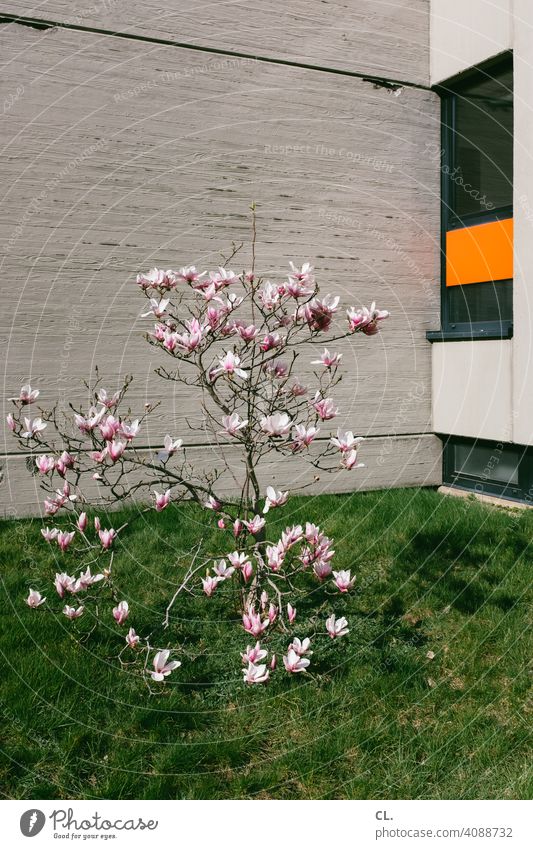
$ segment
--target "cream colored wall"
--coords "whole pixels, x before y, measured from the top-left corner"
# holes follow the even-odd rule
[[[430,76],[432,85],[451,77],[476,64],[511,48],[513,39],[512,0],[431,0],[430,45]]]
[[[533,156],[532,151],[533,127],[533,5],[530,0],[514,0],[515,27],[514,56],[515,79],[514,110],[515,131],[514,144],[514,238],[515,251],[514,302],[513,378],[514,405],[513,414],[514,424],[513,437],[515,442],[522,444],[533,444]]]
[[[533,3],[529,0],[471,0],[467,3],[447,0],[431,0],[431,76],[433,84],[511,47],[514,53],[514,234],[515,267],[513,288],[514,304],[514,330],[512,343],[507,341],[435,344],[432,351],[433,397],[433,427],[435,431],[468,436],[500,439],[524,445],[533,445],[533,158],[531,142],[533,135]]]
[[[438,433],[497,440],[508,442],[512,440],[512,357],[513,343],[509,340],[475,341],[436,343],[432,346],[432,401],[433,429]]]

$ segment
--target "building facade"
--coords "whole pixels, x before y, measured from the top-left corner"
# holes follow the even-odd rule
[[[83,399],[82,384],[97,364],[111,390],[127,372],[135,375],[133,398],[140,405],[161,396],[152,374],[159,361],[145,345],[134,275],[147,267],[217,266],[233,242],[249,242],[249,205],[258,205],[258,265],[270,277],[283,274],[289,261],[312,260],[322,289],[339,292],[346,304],[376,302],[393,313],[382,335],[343,348],[346,371],[338,397],[344,423],[366,437],[363,471],[318,482],[302,470],[272,467],[266,477],[281,484],[299,475],[316,490],[438,485],[444,479],[458,486],[482,486],[523,499],[533,424],[529,375],[533,373],[532,324],[527,278],[533,216],[527,198],[533,175],[528,153],[531,13],[526,2],[451,2],[420,0],[322,2],[220,3],[201,8],[190,0],[134,3],[123,0],[45,0],[0,4],[3,194],[0,216],[2,250],[4,399],[15,394],[24,381],[40,387],[44,401]],[[27,473],[28,458],[3,434],[0,503],[9,516],[40,511],[39,483]],[[200,429],[188,435],[187,422],[199,424],[195,397],[167,394],[144,437],[150,449],[168,432],[185,435],[200,463],[207,448]],[[493,142],[489,150],[478,144],[486,129]],[[492,462],[497,481],[485,473]]]

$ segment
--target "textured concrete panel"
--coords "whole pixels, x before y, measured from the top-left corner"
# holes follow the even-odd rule
[[[260,270],[274,279],[285,271],[289,260],[313,260],[324,291],[338,291],[345,305],[376,301],[393,312],[382,334],[372,339],[356,339],[343,347],[348,371],[336,394],[345,420],[362,435],[418,434],[430,430],[430,349],[424,331],[437,325],[439,309],[438,261],[439,171],[432,152],[438,141],[438,100],[433,93],[407,88],[398,96],[358,79],[250,61],[221,62],[219,57],[161,46],[148,48],[139,62],[139,45],[121,38],[60,30],[40,32],[13,24],[0,27],[3,66],[2,95],[12,95],[0,127],[4,177],[0,216],[3,309],[1,332],[4,397],[14,394],[24,380],[40,386],[45,403],[59,393],[62,405],[98,363],[110,389],[129,371],[137,376],[131,402],[136,406],[161,395],[152,370],[163,361],[141,338],[148,320],[138,318],[144,304],[134,285],[135,272],[150,266],[217,265],[233,241],[249,241],[249,204],[258,203],[258,261]],[[187,419],[198,420],[197,400],[189,394],[167,390],[143,444],[156,444],[167,431],[183,435]],[[237,270],[250,266],[248,247],[231,265]],[[2,432],[3,452],[14,451],[14,443]]]
[[[337,493],[405,486],[434,486],[441,483],[441,444],[437,437],[429,434],[418,437],[377,438],[366,441],[361,447],[360,454],[366,468],[350,472],[344,470],[330,473],[321,473],[317,481],[317,470],[299,457],[289,463],[277,457],[262,467],[261,482],[263,492],[270,483],[279,488],[310,495],[325,492]],[[0,457],[0,465],[4,473],[4,479],[0,487],[0,515],[13,518],[28,515],[40,515],[45,495],[39,488],[39,478],[29,473],[25,455]],[[188,449],[188,460],[198,468],[207,462],[212,462],[212,455],[203,448]],[[224,496],[235,491],[233,480],[225,473],[217,486],[217,494]],[[237,456],[228,450],[227,459],[234,467],[239,461]]]
[[[429,0],[290,0],[237,0],[203,3],[196,0],[169,0],[165,3],[142,0],[43,0],[43,2],[4,2],[2,12],[138,35],[149,38],[161,38],[187,44],[360,73],[425,84],[429,84]],[[137,47],[139,55],[145,55],[146,47],[142,44]]]

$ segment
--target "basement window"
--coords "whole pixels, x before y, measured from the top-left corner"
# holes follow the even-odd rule
[[[519,501],[533,501],[533,448],[504,443],[450,436],[446,438],[443,455],[443,482],[447,485],[473,491],[479,494],[488,494]]]

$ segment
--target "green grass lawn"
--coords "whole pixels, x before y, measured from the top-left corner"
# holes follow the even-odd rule
[[[153,697],[139,675],[117,661],[126,630],[115,625],[106,606],[95,629],[94,608],[76,624],[42,609],[30,610],[24,602],[30,585],[46,594],[56,612],[61,608],[52,586],[57,550],[42,542],[37,521],[5,522],[0,527],[2,573],[0,773],[2,794],[17,798],[286,798],[309,799],[332,798],[522,798],[531,797],[530,738],[531,706],[527,662],[531,653],[530,582],[533,530],[533,512],[495,510],[469,500],[445,498],[430,490],[397,490],[388,492],[295,499],[279,513],[281,526],[306,519],[320,524],[335,539],[336,567],[356,570],[357,590],[331,607],[349,619],[351,634],[334,643],[325,636],[316,639],[311,675],[290,677],[280,670],[266,686],[243,686],[239,654],[251,640],[231,617],[222,597],[180,600],[162,644],[174,645],[183,665]],[[132,626],[144,635],[160,620],[184,566],[176,567],[203,535],[207,549],[214,544],[213,515],[186,507],[144,515],[118,541],[112,572],[120,596],[130,601]],[[305,637],[305,618],[313,609],[313,582],[293,633]],[[80,644],[73,639],[73,632],[85,634]]]

